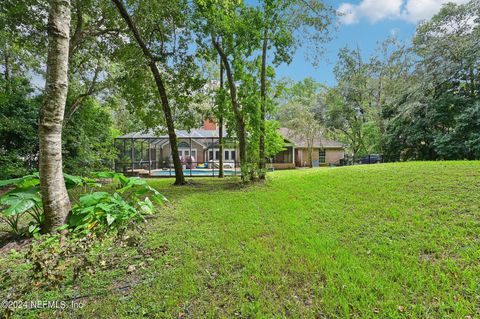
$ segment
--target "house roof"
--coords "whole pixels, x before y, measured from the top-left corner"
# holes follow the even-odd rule
[[[177,138],[192,138],[196,139],[215,138],[219,138],[218,130],[193,129],[189,131],[185,130],[175,130]],[[169,139],[168,134],[157,134],[154,129],[150,129],[146,131],[128,133],[117,138],[121,139]],[[225,137],[227,137],[227,134],[224,130],[223,135]],[[165,131],[164,129],[159,131]]]
[[[278,130],[281,135],[288,141],[294,144],[295,148],[307,148],[307,142],[302,138],[296,135],[290,129],[282,127]],[[340,149],[346,148],[344,144],[340,142],[332,140],[328,140],[320,137],[314,138],[313,148],[337,149],[342,148]]]
[[[193,129],[189,131],[185,130],[176,130],[177,138],[207,139],[218,138],[218,130],[206,130],[202,128],[198,129]],[[118,137],[118,139],[145,139],[156,140],[159,142],[164,141],[164,143],[168,143],[168,134],[157,134],[154,129],[148,129],[150,130],[130,133]],[[307,144],[305,140],[297,136],[288,128],[281,128],[277,131],[284,137],[284,139],[292,143],[296,148],[307,148]],[[318,137],[314,141],[313,147],[318,148],[328,148],[332,149],[345,148],[345,145],[339,142]],[[227,138],[227,133],[224,129],[223,135]],[[165,129],[160,130],[161,132]]]

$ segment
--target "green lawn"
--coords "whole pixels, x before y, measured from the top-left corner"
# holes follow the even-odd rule
[[[74,282],[66,279],[59,288],[31,288],[21,299],[63,300],[78,296],[84,307],[76,312],[61,312],[56,315],[111,318],[135,317],[200,318],[279,318],[474,318],[480,316],[480,162],[424,162],[418,163],[387,164],[311,170],[279,171],[270,174],[266,183],[241,188],[236,179],[192,179],[192,186],[171,187],[172,180],[158,179],[150,182],[171,200],[171,204],[161,211],[158,218],[152,219],[140,234],[131,233],[136,242],[132,245],[114,244],[108,240],[94,250],[89,257],[95,270]],[[3,258],[2,277],[7,269],[18,268],[1,284],[3,298],[8,287],[22,279],[31,268],[21,255],[13,253]],[[17,316],[51,317],[51,310],[16,311]]]

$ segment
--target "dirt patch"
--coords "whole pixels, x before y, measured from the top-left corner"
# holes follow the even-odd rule
[[[11,190],[15,188],[12,186],[7,186],[5,187],[0,187],[0,196],[1,196]]]
[[[0,237],[0,256],[1,256],[7,253],[13,249],[18,251],[22,249],[28,245],[31,241],[31,239],[29,238],[24,238],[9,234],[1,236]]]

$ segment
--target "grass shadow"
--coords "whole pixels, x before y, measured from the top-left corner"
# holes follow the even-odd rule
[[[243,191],[249,188],[257,183],[247,184],[242,183],[241,179],[237,177],[213,178],[206,178],[201,178],[187,179],[187,184],[182,186],[177,186],[173,185],[174,179],[151,179],[148,181],[150,185],[166,196],[169,201],[174,201],[179,200],[186,196],[190,196],[193,194],[207,194],[225,191],[232,192],[239,191]]]

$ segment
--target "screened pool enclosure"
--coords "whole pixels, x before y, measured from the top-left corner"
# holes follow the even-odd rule
[[[176,130],[177,137],[178,151],[183,168],[185,176],[218,176],[220,169],[220,156],[223,156],[223,168],[225,176],[234,175],[240,175],[240,165],[236,139],[229,137],[225,134],[223,138],[223,151],[220,155],[219,135],[217,130],[194,129],[190,131]],[[168,136],[157,134],[152,130],[151,131],[130,133],[116,138],[114,142],[118,157],[114,164],[115,171],[124,173],[128,175],[159,177],[174,177],[175,175],[170,144]]]

